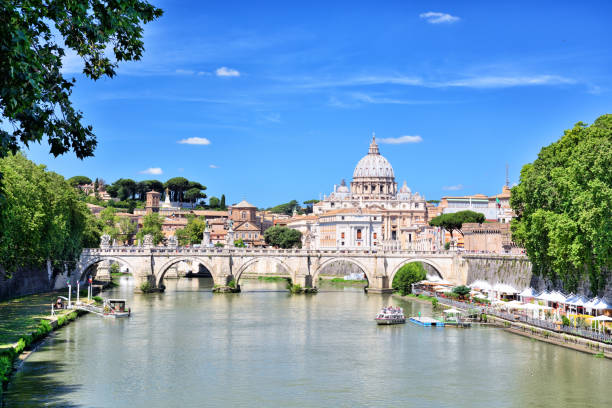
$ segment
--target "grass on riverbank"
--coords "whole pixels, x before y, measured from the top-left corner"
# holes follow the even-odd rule
[[[12,372],[15,361],[23,351],[33,344],[41,340],[55,329],[49,319],[39,319],[37,325],[34,330],[31,330],[29,325],[24,326],[24,330],[18,340],[14,343],[0,348],[0,395],[1,397],[3,387]],[[57,324],[55,330],[60,328],[72,321],[76,319],[78,315],[78,311],[61,311],[56,318]]]
[[[4,302],[0,302],[0,347],[17,342],[22,335],[36,330],[41,318],[50,314],[51,308],[51,304],[60,295],[67,296],[66,290],[61,292],[56,292],[19,297]]]
[[[369,282],[366,280],[346,280],[343,278],[333,278],[329,280],[323,280],[334,284],[354,284],[365,285]]]
[[[271,282],[282,282],[287,281],[288,278],[276,276],[260,276],[256,279],[260,281]]]

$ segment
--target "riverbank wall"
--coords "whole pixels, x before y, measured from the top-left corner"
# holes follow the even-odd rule
[[[491,320],[503,326],[506,331],[526,337],[532,338],[541,341],[561,346],[575,350],[612,359],[612,345],[599,342],[564,333],[559,333],[519,322],[514,322],[495,316],[487,315],[487,321]]]
[[[53,289],[52,271],[51,273],[48,268],[27,267],[29,268],[19,268],[11,274],[9,279],[4,278],[4,273],[0,273],[0,300],[8,299],[28,295],[41,293],[49,291]]]
[[[575,350],[607,358],[612,359],[612,344],[607,344],[600,342],[565,333],[559,333],[520,322],[511,321],[492,315],[486,315],[486,321],[506,330],[511,333]],[[412,296],[402,296],[397,293],[392,296],[402,300],[407,300],[427,304],[432,304],[431,300]],[[449,305],[444,303],[444,300],[439,300],[439,305],[446,307],[455,307],[458,305]]]
[[[16,342],[7,346],[0,348],[0,398],[2,398],[2,394],[7,384],[14,369],[18,366],[19,362],[24,360],[49,334],[60,328],[65,326],[87,312],[82,310],[74,310],[70,311],[64,311],[52,316],[42,318],[36,330],[28,333],[24,333],[20,339]]]

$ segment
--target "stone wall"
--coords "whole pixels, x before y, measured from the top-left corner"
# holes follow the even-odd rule
[[[7,279],[0,277],[0,300],[49,291],[53,289],[53,286],[48,272],[46,268],[21,268],[14,272],[13,271],[11,278]],[[0,276],[2,276],[3,272],[0,272]]]
[[[487,254],[489,255],[478,256],[474,255],[464,256],[463,267],[466,273],[466,285],[478,280],[483,280],[488,282],[492,285],[498,283],[502,283],[510,285],[520,291],[524,288],[530,286],[532,278],[532,266],[530,261],[526,258],[498,256]]]
[[[324,266],[319,275],[330,276],[337,276],[342,277],[354,273],[360,273],[364,272],[360,267],[353,263],[346,261],[336,261]]]
[[[560,290],[567,293],[563,288],[561,282],[553,281],[549,279],[534,275],[531,280],[531,286],[539,291],[548,290]],[[609,300],[612,300],[612,272],[608,272],[607,285],[597,293],[595,293],[599,298],[604,297]],[[589,279],[587,278],[581,282],[576,292],[588,298],[594,297],[590,287]]]

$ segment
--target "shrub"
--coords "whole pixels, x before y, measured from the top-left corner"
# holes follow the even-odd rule
[[[148,281],[144,282],[140,285],[140,290],[144,293],[149,293],[153,291],[153,287],[151,283]]]
[[[446,242],[444,245],[444,249],[447,250],[451,249],[450,248],[450,242]]]
[[[431,300],[432,305],[434,309],[438,306],[439,303],[437,299],[435,298]]]
[[[393,280],[392,285],[393,289],[399,292],[403,296],[411,293],[412,288],[412,284],[420,281],[426,278],[426,272],[423,266],[420,262],[413,262],[402,266],[396,274]]]
[[[298,294],[302,292],[303,290],[300,284],[289,284],[289,291],[294,294]]]
[[[471,289],[468,287],[464,285],[463,285],[453,288],[452,293],[457,294],[460,298],[464,298],[470,293]]]
[[[103,298],[99,296],[93,296],[92,299],[98,304],[104,303],[103,302]]]
[[[570,320],[565,316],[563,315],[561,316],[562,324],[565,326],[570,326]]]
[[[228,284],[229,287],[233,289],[235,289],[237,284],[235,279],[232,279]]]

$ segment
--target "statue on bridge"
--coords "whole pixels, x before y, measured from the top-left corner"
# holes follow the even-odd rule
[[[154,246],[153,240],[153,236],[150,234],[146,234],[143,238],[143,246],[147,247],[151,247]]]
[[[170,236],[167,241],[167,246],[172,247],[178,247],[179,243],[177,238],[174,234],[173,236]]]
[[[111,236],[107,234],[103,234],[100,239],[100,247],[109,247],[111,242]]]

